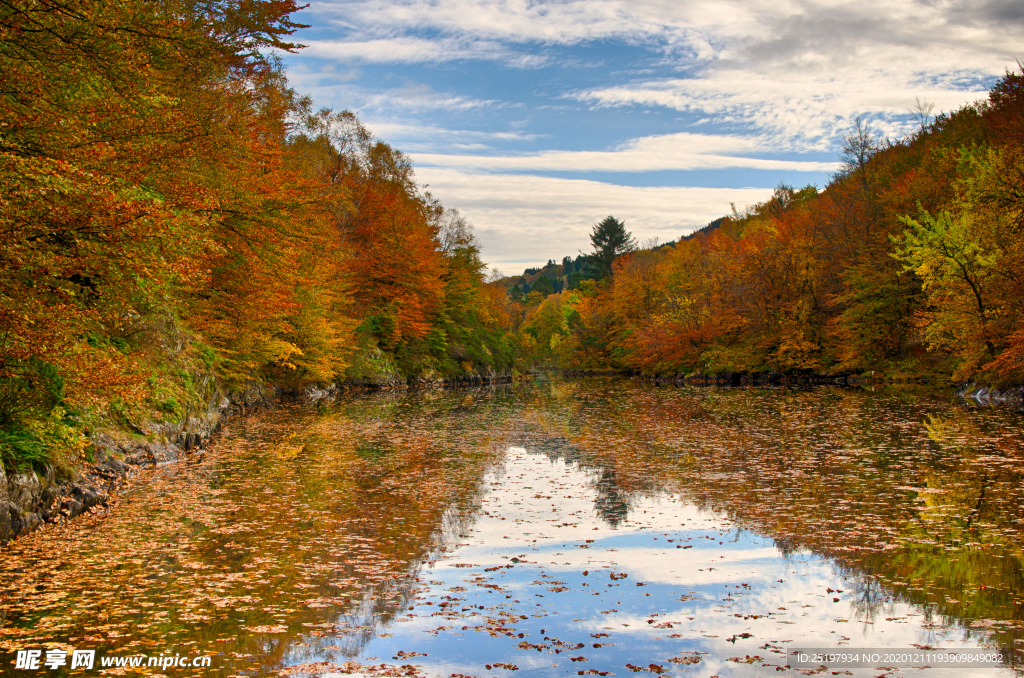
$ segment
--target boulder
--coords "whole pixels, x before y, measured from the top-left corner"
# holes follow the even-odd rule
[[[126,475],[130,470],[129,466],[122,461],[112,456],[110,456],[103,462],[102,467],[119,476]]]
[[[17,473],[7,478],[9,501],[16,505],[22,513],[32,511],[39,500],[42,490],[42,484],[37,474],[32,471],[25,473]]]
[[[82,504],[83,508],[88,508],[102,503],[105,499],[104,494],[96,487],[83,483],[76,483],[72,488],[72,497]]]
[[[11,526],[12,512],[7,507],[17,510],[9,501],[7,479],[2,460],[0,460],[0,545],[5,543],[12,537]]]
[[[72,499],[67,499],[62,504],[61,511],[66,515],[68,519],[72,519],[81,514],[84,510],[83,504],[79,501]]]
[[[36,513],[32,512],[29,512],[22,515],[20,519],[20,527],[19,534],[26,534],[38,528],[42,521]]]

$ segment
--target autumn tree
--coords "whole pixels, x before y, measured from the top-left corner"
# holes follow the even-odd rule
[[[114,400],[138,401],[147,395],[147,356],[156,334],[176,323],[177,304],[192,286],[203,284],[213,269],[205,264],[206,255],[225,248],[216,234],[239,229],[242,214],[256,203],[247,198],[238,202],[235,179],[260,164],[273,163],[272,149],[282,130],[279,117],[280,71],[266,50],[295,48],[282,38],[299,26],[289,18],[298,6],[288,0],[198,5],[185,2],[145,3],[43,2],[9,2],[0,7],[0,118],[0,183],[3,187],[0,227],[0,323],[4,329],[0,356],[0,382],[11,384],[40,371],[32,365],[51,364],[64,385],[63,401],[67,407],[102,406]]]
[[[1024,329],[1020,320],[1024,290],[1021,227],[1024,213],[1020,129],[1023,74],[1009,73],[994,87],[988,101],[930,118],[931,109],[920,101],[916,112],[920,130],[898,142],[880,141],[862,118],[844,138],[840,154],[843,168],[824,189],[779,186],[768,200],[734,213],[679,241],[661,260],[635,256],[612,256],[614,276],[589,289],[574,305],[580,315],[569,331],[578,362],[599,363],[654,372],[685,370],[881,370],[907,374],[944,370],[958,378],[1019,379],[1024,373]]]
[[[542,274],[532,285],[531,292],[535,292],[545,297],[554,293],[554,287],[550,278]]]

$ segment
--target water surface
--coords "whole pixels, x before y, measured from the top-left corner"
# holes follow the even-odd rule
[[[993,647],[1019,661],[1022,648],[1022,547],[1024,449],[1020,414],[1003,410],[971,410],[943,395],[888,391],[659,388],[622,380],[551,380],[485,389],[378,393],[347,397],[327,406],[288,406],[231,422],[218,442],[190,461],[149,471],[108,512],[29,536],[10,547],[0,563],[5,660],[23,647],[95,648],[99,655],[212,655],[211,668],[162,670],[164,674],[241,676],[338,673],[489,676],[644,675],[743,676],[800,675],[787,667],[787,650],[799,647]],[[919,668],[849,669],[850,675],[919,675]],[[971,675],[1014,675],[1005,668],[971,670]],[[963,675],[962,671],[927,669],[925,675]]]

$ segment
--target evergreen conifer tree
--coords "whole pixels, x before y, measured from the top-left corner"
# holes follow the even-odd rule
[[[616,256],[634,251],[638,245],[630,232],[626,231],[625,224],[612,216],[608,216],[600,222],[594,225],[590,238],[594,251],[589,258],[596,279],[612,276],[612,264]]]

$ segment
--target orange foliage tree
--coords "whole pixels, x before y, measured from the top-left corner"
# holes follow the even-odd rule
[[[149,415],[179,418],[187,414],[169,394],[190,392],[197,408],[207,404],[182,374],[211,367],[228,386],[270,379],[294,386],[344,379],[362,349],[405,355],[400,377],[443,362],[449,373],[511,364],[493,308],[497,299],[486,291],[478,248],[466,223],[460,243],[446,249],[441,239],[444,209],[416,186],[408,160],[400,152],[372,138],[350,113],[313,112],[311,103],[292,93],[272,51],[296,49],[285,37],[300,26],[289,17],[299,8],[293,0],[168,1],[12,0],[0,6],[0,322],[0,447],[11,457],[6,440],[62,402],[71,409],[115,405],[118,412],[148,403]],[[447,342],[470,317],[474,328]],[[466,358],[452,365],[452,351]]]
[[[898,142],[877,139],[861,120],[843,142],[843,168],[824,190],[779,187],[770,200],[718,221],[662,251],[647,251],[618,257],[612,278],[585,288],[572,304],[579,314],[572,327],[574,351],[565,358],[565,365],[624,367],[650,373],[686,371],[882,371],[913,376],[923,374],[1016,381],[1024,379],[1024,324],[1020,321],[1024,295],[1024,237],[1024,73],[1009,72],[993,89],[988,100],[937,118]]]

